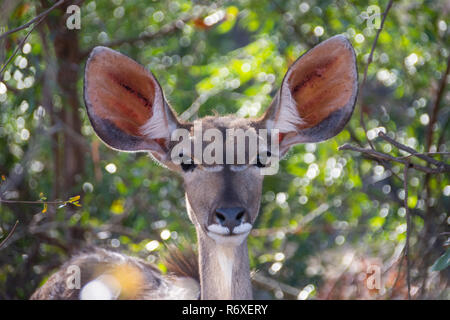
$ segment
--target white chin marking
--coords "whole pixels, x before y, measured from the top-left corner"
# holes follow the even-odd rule
[[[243,223],[233,229],[233,233],[238,234],[248,233],[252,228],[252,225],[249,223]]]
[[[210,224],[207,229],[212,232],[217,234],[224,235],[229,234],[230,232],[229,228],[222,226],[218,224]]]

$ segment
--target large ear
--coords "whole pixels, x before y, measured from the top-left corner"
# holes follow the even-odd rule
[[[283,80],[281,88],[262,120],[268,129],[278,129],[280,133],[280,154],[284,154],[291,145],[308,142],[318,142],[331,138],[340,132],[349,120],[353,111],[356,100],[358,85],[356,60],[353,48],[349,41],[342,34],[331,38],[321,43],[300,57],[288,70]]]
[[[178,127],[178,122],[174,114],[164,98],[162,90],[154,76],[141,65],[126,56],[106,47],[95,47],[90,55],[86,65],[84,83],[84,98],[89,118],[96,133],[106,144],[115,149],[123,151],[149,151],[163,155],[167,152],[167,146],[169,142],[171,132]]]

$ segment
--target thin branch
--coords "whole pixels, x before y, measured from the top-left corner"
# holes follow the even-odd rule
[[[422,152],[424,153],[419,153],[411,154],[406,156],[398,157],[401,158],[406,159],[412,157],[410,156],[425,155],[433,156],[436,155],[449,156],[450,154],[450,152]]]
[[[366,149],[355,146],[349,144],[345,144],[341,146],[340,145],[339,150],[351,150],[366,154],[378,159],[388,161],[392,161],[404,164],[408,166],[409,168],[413,168],[419,171],[426,172],[424,173],[434,174],[450,172],[449,168],[443,167],[435,168],[435,169],[419,165],[403,159],[401,158],[394,157],[390,155],[370,149]]]
[[[300,232],[306,225],[329,209],[329,205],[323,202],[319,207],[305,215],[300,221],[297,226],[293,227],[283,227],[273,228],[259,229],[255,229],[251,231],[251,235],[255,237],[266,236],[275,234],[279,232],[282,232],[286,234],[295,234]]]
[[[31,33],[34,29],[44,18],[43,16],[33,27],[26,35],[21,41],[14,51],[4,64],[1,69],[0,72],[0,81],[3,80],[3,73],[7,66],[12,60],[16,55],[19,50],[21,50],[26,41]]]
[[[404,205],[406,212],[407,228],[406,233],[407,231],[406,244],[406,248],[405,252],[407,264],[407,276],[408,296],[409,301],[411,298],[411,293],[410,272],[410,244],[411,222],[411,218],[409,213],[408,198],[408,188],[407,184],[408,180],[408,165],[404,165],[404,193],[405,191],[404,200]]]
[[[27,23],[21,26],[14,29],[8,31],[0,35],[0,40],[15,32],[28,28],[31,25],[37,21],[39,21],[33,26],[33,30],[35,28],[37,24],[39,24],[42,20],[44,18],[53,10],[58,7],[66,1],[67,0],[60,0],[51,7],[46,10],[31,20]]]
[[[12,54],[3,65],[0,71],[0,81],[4,80],[3,79],[3,73],[7,66],[21,49],[32,32],[47,16],[51,11],[66,1],[64,0],[60,0],[59,2],[34,18],[29,22],[15,29],[9,31],[1,35],[0,36],[0,40],[8,35],[12,33],[26,28],[34,23],[33,27],[30,30],[26,35],[21,41]]]
[[[47,201],[43,199],[44,200],[11,200],[1,199],[0,197],[0,203],[19,204],[39,204],[50,205],[48,204],[54,205],[58,204],[66,206],[68,203],[72,204],[76,206],[80,206],[79,201],[80,197],[79,195],[77,196],[71,197],[70,199],[63,201],[64,200]]]
[[[401,276],[401,271],[403,264],[404,258],[406,255],[407,254],[402,254],[398,267],[397,274],[396,278],[391,288],[391,293],[389,299],[392,299],[393,295],[395,291],[395,289],[399,280]]]
[[[29,200],[10,200],[0,199],[0,203],[20,204],[62,204],[66,202],[67,201],[43,201],[35,200],[37,201]]]
[[[102,44],[102,46],[111,47],[117,47],[123,44],[130,43],[135,43],[139,41],[147,41],[162,37],[181,29],[179,28],[186,23],[199,18],[203,17],[212,7],[216,8],[218,4],[215,4],[210,7],[204,7],[198,14],[194,15],[190,14],[183,18],[177,20],[168,24],[167,24],[157,31],[153,32],[144,33],[139,36],[130,38],[115,40],[108,42]],[[95,47],[91,47],[84,51],[80,55],[81,60],[86,58]]]
[[[447,61],[447,67],[444,75],[441,80],[439,87],[436,93],[435,102],[431,111],[430,120],[427,130],[425,150],[430,152],[433,138],[433,128],[437,120],[437,116],[441,100],[445,90],[446,82],[449,73],[450,63],[450,56]],[[424,219],[423,236],[422,246],[424,246],[429,242],[425,239],[429,239],[431,230],[430,221],[431,221],[433,212],[431,203],[432,191],[430,173],[427,173],[424,178],[425,200],[426,211],[425,212],[426,219]],[[425,252],[422,256],[420,261],[422,265],[420,267],[423,279],[419,294],[418,295],[420,299],[425,293],[425,286],[428,276],[426,271],[429,265],[429,261],[430,257],[429,252]],[[445,130],[448,123],[448,119],[445,124],[441,135],[439,138],[437,147],[439,147],[440,141],[444,136]]]
[[[449,114],[444,122],[444,125],[442,126],[442,130],[440,135],[438,139],[437,145],[437,149],[439,149],[439,146],[442,145],[448,129],[450,122],[450,116]]]
[[[197,113],[201,106],[211,97],[215,95],[220,92],[220,90],[214,89],[210,91],[209,92],[200,94],[194,101],[189,108],[184,111],[179,117],[180,120],[186,121],[190,119],[193,115]]]
[[[251,277],[253,283],[266,290],[274,291],[278,290],[282,291],[285,297],[292,299],[298,299],[299,294],[302,291],[298,289],[289,285],[285,284],[263,275],[259,272],[254,272]]]
[[[362,98],[362,95],[364,87],[366,83],[369,65],[370,65],[373,59],[374,50],[375,50],[379,36],[382,30],[388,13],[393,3],[393,0],[390,0],[383,15],[382,21],[381,22],[380,27],[378,30],[371,48],[371,51],[368,58],[366,68],[365,68],[362,82],[359,88],[359,92],[358,94],[359,98]],[[360,122],[365,132],[366,138],[367,138],[367,128],[364,121],[364,116],[362,107],[363,105],[361,101],[360,103],[361,107],[360,112]],[[370,139],[367,139],[367,140],[372,150],[374,147]]]
[[[441,101],[444,94],[448,76],[450,71],[450,56],[449,56],[445,73],[442,77],[440,83],[439,88],[437,92],[435,102],[431,111],[430,121],[427,129],[426,144],[426,150],[430,152],[431,144],[432,144],[433,128],[437,120],[437,116],[440,104]]]
[[[1,248],[11,237],[15,231],[17,226],[19,222],[18,220],[17,220],[14,225],[10,232],[9,233],[0,244],[0,250]]]
[[[382,132],[379,132],[378,136],[399,149],[403,150],[411,154],[412,155],[417,157],[438,167],[447,167],[447,170],[450,170],[450,166],[443,162],[434,159],[424,154],[420,153],[412,148],[400,143],[393,139],[388,136]]]

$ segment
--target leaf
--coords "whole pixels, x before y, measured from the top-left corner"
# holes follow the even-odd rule
[[[70,203],[78,207],[81,207],[81,204],[77,201],[72,202]]]
[[[113,201],[112,205],[111,206],[110,211],[115,214],[122,214],[124,211],[124,201],[120,199]]]
[[[78,195],[76,196],[72,197],[67,201],[71,203],[75,202],[80,199],[80,195]]]
[[[447,250],[442,256],[438,258],[432,266],[431,269],[433,271],[441,271],[447,268],[450,264],[450,249],[447,249]]]

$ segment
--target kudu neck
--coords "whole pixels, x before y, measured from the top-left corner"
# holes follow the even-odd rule
[[[234,299],[240,299],[245,300],[252,299],[252,293],[247,243],[245,239],[239,246],[227,246],[218,244],[201,231],[197,231],[198,238],[200,279],[201,295],[201,300]]]

